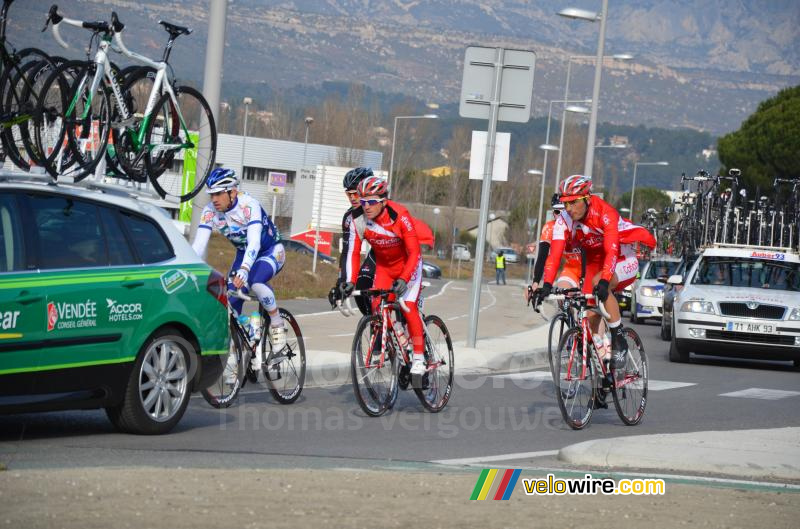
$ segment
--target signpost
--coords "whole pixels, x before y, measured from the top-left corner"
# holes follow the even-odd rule
[[[271,171],[268,174],[268,184],[273,194],[273,201],[271,215],[274,221],[276,216],[277,198],[279,194],[285,194],[285,190],[287,182],[287,173]]]
[[[534,76],[535,56],[534,52],[500,48],[468,47],[465,56],[459,112],[461,117],[487,119],[489,123],[485,151],[481,201],[472,293],[467,347],[475,347],[476,340],[485,243],[495,154],[497,120],[525,123],[529,120]]]

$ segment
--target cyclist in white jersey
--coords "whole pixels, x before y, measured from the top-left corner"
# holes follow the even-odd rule
[[[269,216],[254,197],[238,190],[238,180],[233,170],[217,167],[208,177],[206,185],[211,201],[203,210],[195,239],[191,247],[204,258],[212,231],[216,229],[236,247],[236,255],[231,270],[229,288],[253,292],[270,316],[269,338],[275,351],[281,348],[286,344],[286,330],[279,314],[274,293],[268,283],[283,267],[285,259],[284,247],[280,242],[280,234]],[[242,312],[243,300],[235,297],[228,300],[238,316]],[[260,369],[261,356],[256,354],[253,359],[254,369]]]

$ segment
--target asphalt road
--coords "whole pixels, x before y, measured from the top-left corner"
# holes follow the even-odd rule
[[[156,465],[191,467],[236,467],[240,466],[392,468],[397,465],[424,466],[426,462],[468,458],[480,463],[483,459],[507,466],[565,468],[553,455],[560,448],[586,440],[644,434],[800,426],[800,396],[796,393],[798,374],[789,364],[706,359],[688,364],[672,364],[667,359],[668,344],[659,339],[657,324],[635,325],[644,341],[650,364],[650,390],[645,419],[636,427],[624,426],[612,408],[595,412],[590,426],[580,432],[570,430],[561,419],[546,368],[510,375],[458,376],[450,405],[438,415],[425,412],[412,392],[402,393],[393,411],[378,419],[365,416],[357,405],[349,383],[306,388],[298,401],[289,407],[276,404],[265,389],[257,385],[246,388],[235,407],[215,411],[198,395],[194,396],[184,418],[171,434],[157,437],[132,436],[116,433],[102,411],[77,411],[0,417],[0,461],[12,469],[83,466]],[[464,298],[469,292],[449,290],[429,303],[452,325],[456,339],[466,326]],[[355,327],[355,319],[312,325],[303,320],[304,330],[311,344],[329,340],[331,328]],[[519,311],[522,324],[531,316],[514,304],[520,303],[515,287],[491,287],[496,307],[508,305],[508,311]],[[499,319],[498,326],[512,326],[509,314],[497,310],[484,317]],[[293,308],[297,312],[312,311],[314,301]],[[337,315],[319,318],[328,322]],[[341,335],[342,344],[350,339]]]

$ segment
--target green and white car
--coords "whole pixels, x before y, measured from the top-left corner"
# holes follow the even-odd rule
[[[127,193],[101,188],[47,183],[0,174],[0,413],[103,408],[118,430],[142,434],[163,434],[175,426],[185,412],[191,392],[208,387],[221,376],[228,350],[229,336],[224,277],[205,264],[195,253],[163,209]]]

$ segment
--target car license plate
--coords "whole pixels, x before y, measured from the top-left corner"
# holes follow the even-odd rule
[[[778,334],[775,329],[775,326],[771,324],[758,323],[738,322],[728,321],[726,325],[726,331],[772,334]]]

